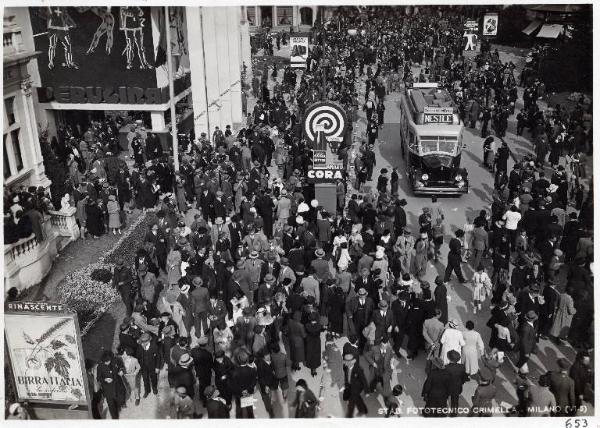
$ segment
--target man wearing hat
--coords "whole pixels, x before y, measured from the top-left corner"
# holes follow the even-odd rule
[[[146,332],[142,334],[138,342],[139,344],[137,348],[136,357],[140,365],[141,370],[140,371],[144,386],[144,399],[149,395],[151,390],[156,396],[158,393],[158,374],[163,363],[156,341],[151,334]]]
[[[425,402],[423,413],[423,417],[439,417],[446,416],[443,410],[448,408],[449,386],[450,378],[444,367],[444,363],[440,356],[432,358],[432,365],[431,370],[424,383],[421,394]]]
[[[477,388],[475,390],[472,401],[473,405],[471,411],[472,415],[477,416],[493,416],[490,410],[493,405],[493,401],[496,395],[496,387],[493,385],[494,375],[491,370],[486,367],[481,367],[479,373],[479,379]]]
[[[125,265],[124,259],[117,259],[113,272],[112,283],[114,288],[118,290],[126,310],[126,316],[131,316],[133,309],[133,304],[135,297],[134,292],[136,291],[132,288],[133,278],[131,267]]]
[[[262,269],[263,260],[259,259],[259,254],[257,250],[252,250],[249,255],[249,257],[244,263],[244,270],[248,273],[249,279],[249,293],[247,296],[251,306],[255,300],[255,292],[256,294],[260,283],[260,277]]]
[[[171,400],[170,409],[171,413],[175,419],[192,419],[194,416],[194,404],[193,399],[188,393],[189,389],[185,386],[181,385],[176,388],[173,395]]]
[[[358,357],[353,353],[348,353],[344,355],[343,369],[344,373],[345,385],[343,391],[343,398],[348,401],[347,405],[346,416],[348,418],[354,417],[354,412],[357,407],[358,409],[358,416],[362,416],[367,414],[368,410],[362,398],[361,394],[368,391],[368,384],[363,369],[358,363]]]
[[[387,337],[392,332],[393,322],[393,316],[392,312],[389,308],[388,300],[382,299],[378,303],[377,309],[373,312],[371,320],[375,325],[376,328],[375,333],[375,343],[381,340],[384,336]]]
[[[276,255],[274,251],[269,251],[266,256],[266,262],[262,264],[261,268],[260,281],[264,283],[265,276],[268,274],[272,275],[276,279],[278,278],[281,270],[281,266],[279,262],[276,261]]]
[[[189,364],[193,363],[194,366],[199,388],[198,389],[200,395],[200,399],[204,406],[206,406],[206,398],[203,393],[206,386],[210,385],[211,383],[214,362],[212,354],[209,350],[209,339],[207,336],[199,337],[196,343],[198,345],[194,347],[193,346],[190,352],[190,360]]]
[[[257,321],[254,315],[252,307],[245,307],[242,311],[242,317],[237,318],[235,328],[240,338],[246,345],[248,349],[252,348],[254,337],[254,328],[257,324]]]
[[[556,404],[558,407],[557,416],[566,416],[575,414],[576,410],[575,382],[569,375],[570,362],[565,358],[559,358],[557,362],[559,371],[550,372],[549,380],[550,386],[550,390],[556,398]]]
[[[374,308],[373,300],[369,297],[367,291],[363,288],[359,288],[357,295],[347,302],[346,307],[346,312],[348,319],[349,334],[356,334],[359,338],[359,347],[362,353],[366,340],[362,334],[363,329],[370,323]]]
[[[263,281],[259,287],[257,295],[257,304],[260,305],[270,304],[272,300],[275,290],[275,285],[276,279],[272,274],[268,273],[265,276]]]
[[[518,337],[519,337],[518,346],[519,354],[519,358],[516,364],[516,368],[521,372],[528,372],[526,365],[530,357],[531,353],[535,351],[537,344],[537,335],[535,323],[538,319],[537,313],[530,309],[525,315],[523,320],[520,325]]]
[[[231,378],[230,383],[231,389],[236,405],[236,419],[249,418],[254,418],[254,414],[252,401],[242,402],[242,398],[249,398],[254,394],[257,381],[257,369],[249,365],[249,356],[247,352],[242,350],[237,356],[237,365],[231,373]]]
[[[398,255],[401,268],[402,272],[409,272],[411,265],[411,258],[415,244],[414,238],[411,234],[410,230],[405,226],[402,231],[402,235],[399,235],[394,246],[394,252]]]
[[[381,391],[383,396],[388,396],[391,392],[391,385],[393,369],[394,369],[392,359],[394,354],[389,343],[388,335],[386,334],[379,339],[376,339],[376,344],[366,351],[364,355],[365,359],[369,365],[370,377],[369,392],[375,392],[377,384],[381,384]]]
[[[312,260],[310,265],[314,273],[315,278],[320,282],[322,282],[329,278],[331,275],[329,268],[329,262],[324,259],[325,255],[325,251],[321,248],[317,248],[314,253],[317,259]]]
[[[515,307],[516,310],[519,315],[519,321],[523,321],[526,315],[529,311],[533,311],[537,314],[541,314],[543,299],[540,295],[540,286],[536,282],[530,281],[519,295]],[[536,323],[536,329],[537,327],[537,321]]]

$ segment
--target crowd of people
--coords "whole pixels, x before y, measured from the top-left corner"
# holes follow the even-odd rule
[[[100,417],[100,402],[105,402],[112,418],[118,418],[122,406],[136,404],[157,391],[164,368],[170,391],[170,418],[228,418],[233,407],[237,418],[254,418],[254,393],[259,392],[269,417],[275,417],[273,402],[278,394],[291,405],[290,417],[318,417],[321,391],[311,391],[305,378],[290,382],[303,365],[327,387],[339,388],[349,417],[368,414],[364,394],[381,394],[389,417],[403,406],[403,386],[394,375],[397,362],[426,359],[426,379],[422,387],[423,416],[458,415],[458,399],[466,382],[477,382],[470,413],[486,416],[496,394],[496,374],[505,366],[516,372],[517,401],[511,413],[525,416],[549,405],[546,415],[571,415],[592,392],[593,376],[588,350],[593,346],[593,191],[582,187],[584,152],[591,149],[591,132],[585,130],[583,107],[570,112],[558,105],[551,113],[538,111],[536,81],[527,82],[523,109],[517,116],[519,134],[529,132],[536,147],[536,158],[523,157],[508,172],[509,146],[494,147],[504,134],[518,98],[513,66],[486,48],[471,62],[464,57],[461,13],[422,8],[416,16],[406,16],[400,8],[338,8],[330,22],[317,26],[306,70],[299,74],[286,66],[280,82],[278,70],[263,69],[251,84],[257,102],[243,130],[226,129],[180,139],[180,168],[177,172],[157,136],[145,131],[141,123],[132,124],[128,150],[133,163],[131,171],[123,160],[111,122],[92,124],[82,136],[65,129],[52,146],[69,167],[72,190],[65,202],[76,208],[82,237],[120,232],[130,210],[155,211],[156,219],[139,245],[133,266],[118,261],[112,277],[128,313],[120,325],[119,347],[85,363],[94,396],[94,417]],[[398,171],[380,169],[375,193],[361,194],[361,186],[377,172],[374,152],[387,94],[415,81],[436,80],[451,92],[466,124],[485,137],[483,163],[495,172],[493,201],[448,238],[444,206],[434,196],[412,225],[406,215],[414,211],[398,192]],[[304,178],[311,161],[310,145],[302,139],[302,114],[312,102],[324,99],[339,102],[354,121],[362,108],[367,116],[367,134],[353,160],[350,136],[336,150],[346,166],[353,165],[355,182],[349,172],[337,184],[336,212],[326,212]],[[530,376],[528,363],[540,339],[576,347],[578,354],[573,364],[563,358],[538,378]],[[490,341],[484,345],[480,325],[449,316],[448,288],[467,286],[473,293],[467,309],[489,314]],[[9,198],[10,215],[17,215],[21,201],[32,201],[20,213],[28,213],[45,199],[22,191]],[[444,246],[449,246],[445,270],[431,285],[425,278],[431,263],[442,264]],[[462,269],[468,263],[475,273],[469,279]],[[548,163],[556,169],[547,178],[543,167]],[[413,77],[413,64],[421,64],[421,74]],[[365,93],[358,93],[364,79]]]

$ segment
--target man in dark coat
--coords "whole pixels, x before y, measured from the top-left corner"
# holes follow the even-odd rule
[[[443,360],[439,357],[435,357],[432,362],[432,368],[422,388],[422,396],[425,402],[425,407],[423,411],[423,416],[428,417],[440,417],[447,416],[443,409],[447,409],[448,404],[450,377],[444,368]]]
[[[144,399],[149,395],[151,390],[156,395],[158,395],[158,374],[162,365],[162,360],[157,343],[154,339],[152,339],[149,333],[144,333],[140,338],[136,358],[137,358],[141,368],[140,370],[144,385]]]
[[[257,360],[256,361],[257,375],[260,393],[267,412],[270,418],[274,418],[275,416],[272,403],[273,398],[272,396],[272,392],[277,390],[278,386],[278,381],[275,374],[274,367],[271,360],[271,354],[260,351],[256,356]]]
[[[209,385],[204,389],[203,393],[207,400],[206,406],[208,417],[208,419],[229,419],[230,415],[229,408],[224,398],[220,397],[220,391],[215,386]]]
[[[366,340],[362,332],[362,331],[370,321],[374,308],[374,304],[371,298],[367,296],[367,291],[363,288],[358,289],[358,295],[347,302],[346,307],[346,313],[348,318],[349,330],[351,334],[356,334],[359,338],[359,348],[363,350]]]
[[[211,384],[214,361],[211,353],[207,348],[209,340],[207,336],[203,336],[198,339],[199,346],[192,349],[190,353],[194,364],[199,387],[200,399],[205,407],[207,396],[204,396],[205,387]]]
[[[358,363],[358,361],[354,354],[350,353],[345,355],[344,356],[344,369],[345,385],[343,393],[343,397],[348,400],[346,415],[347,418],[353,418],[355,408],[358,408],[358,416],[366,415],[369,412],[362,398],[361,394],[368,389],[368,384],[363,370]]]
[[[113,274],[112,283],[114,288],[118,290],[126,309],[126,316],[131,316],[133,309],[133,302],[135,297],[132,293],[133,278],[131,268],[125,265],[124,259],[117,260]]]
[[[519,331],[519,340],[518,345],[519,355],[519,359],[516,364],[517,368],[522,371],[523,366],[528,362],[531,353],[535,350],[537,341],[536,338],[537,334],[534,325],[538,318],[538,315],[532,309],[526,313],[524,320],[521,323]]]
[[[462,392],[462,388],[464,383],[470,379],[466,373],[464,364],[459,363],[461,356],[456,350],[451,350],[446,354],[450,363],[446,365],[445,370],[448,375],[448,393],[450,397],[450,416],[457,416],[459,396]]]
[[[96,379],[100,385],[100,387],[105,399],[112,419],[119,419],[120,402],[123,401],[121,396],[120,385],[123,386],[123,382],[119,379],[124,373],[123,369],[111,351],[104,351],[101,359],[101,363],[97,365],[96,374]]]
[[[435,308],[440,310],[442,314],[439,320],[445,325],[448,320],[448,308],[447,289],[445,284],[441,277],[438,275],[435,280],[436,287],[434,291]]]
[[[560,358],[557,362],[559,368],[559,372],[551,372],[550,377],[550,390],[554,395],[556,399],[557,411],[557,415],[564,416],[575,414],[574,407],[576,403],[575,390],[575,384],[573,379],[569,376],[568,372],[570,364],[568,360],[564,358]]]
[[[248,365],[248,355],[245,351],[241,351],[237,356],[239,366],[234,369],[231,374],[230,387],[236,403],[236,419],[247,418],[254,418],[254,414],[252,405],[243,408],[241,398],[253,395],[257,381],[257,369]]]
[[[409,311],[408,298],[408,294],[400,292],[398,299],[394,300],[391,306],[391,310],[393,315],[393,321],[392,336],[393,344],[392,348],[397,356],[401,357],[399,351],[403,343],[405,335],[407,331],[407,322]]]
[[[450,240],[449,245],[450,250],[448,254],[448,259],[444,277],[444,282],[448,282],[453,271],[456,275],[458,279],[461,283],[465,283],[466,281],[462,273],[461,266],[462,258],[461,254],[462,244],[460,240],[464,235],[464,231],[460,229],[455,232],[456,237]]]

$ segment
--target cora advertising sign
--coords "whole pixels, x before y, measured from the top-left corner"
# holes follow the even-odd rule
[[[344,178],[343,170],[339,169],[309,169],[307,175],[307,181],[310,183],[330,183],[336,180],[343,180]]]
[[[4,317],[6,341],[17,395],[19,400],[25,401],[69,405],[88,405],[90,399],[88,389],[78,323],[76,314],[64,310],[61,304],[46,304],[19,302],[7,304]]]

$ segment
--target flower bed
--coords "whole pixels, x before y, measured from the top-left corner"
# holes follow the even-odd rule
[[[82,333],[87,332],[95,322],[112,304],[118,300],[119,296],[117,292],[112,286],[110,282],[104,282],[100,280],[92,279],[92,272],[99,270],[111,272],[112,266],[99,262],[101,263],[94,263],[68,274],[58,287],[57,293],[62,303],[65,303],[68,307],[77,312],[80,326]]]
[[[77,312],[82,336],[88,333],[93,326],[102,316],[120,297],[117,291],[112,286],[111,280],[115,261],[123,259],[128,264],[133,264],[136,251],[142,244],[149,225],[156,220],[156,215],[150,212],[141,214],[127,229],[121,238],[107,251],[100,257],[98,261],[68,274],[63,281],[59,284],[57,292],[61,301]]]
[[[149,229],[149,225],[157,221],[156,213],[148,211],[144,214],[141,214],[111,249],[101,257],[102,262],[114,264],[118,260],[124,260],[126,265],[130,265],[133,264],[137,250],[142,246],[145,236]]]

